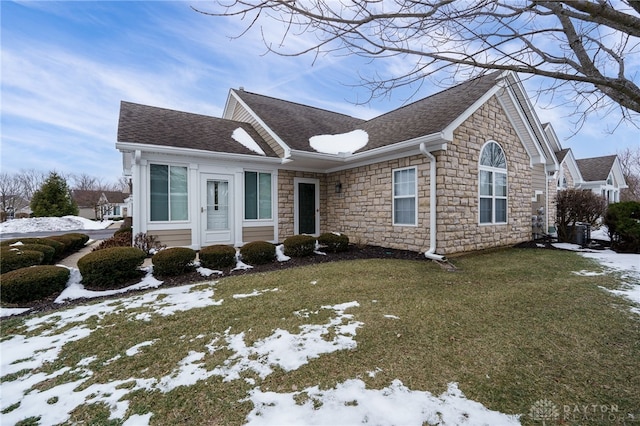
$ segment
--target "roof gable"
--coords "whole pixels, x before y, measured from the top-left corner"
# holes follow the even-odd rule
[[[609,156],[580,159],[576,160],[576,163],[585,181],[606,181],[612,169],[617,156],[615,155],[611,155]]]
[[[232,137],[234,131],[241,127],[251,137],[268,157],[278,157],[275,153],[250,124],[202,115],[149,106],[122,101],[118,129],[118,142],[124,142],[201,150],[207,151],[258,156],[262,155],[250,149]]]

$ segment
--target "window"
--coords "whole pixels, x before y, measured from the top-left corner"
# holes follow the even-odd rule
[[[188,214],[187,167],[150,164],[150,221],[171,221],[188,220]]]
[[[495,142],[489,142],[483,147],[480,158],[479,175],[479,190],[480,224],[503,223],[507,223],[507,185],[506,160],[503,149]]]
[[[417,219],[416,203],[417,193],[417,189],[416,168],[409,168],[405,169],[393,170],[393,225],[416,225]]]
[[[272,219],[272,190],[271,186],[272,182],[271,173],[253,172],[245,172],[245,191],[244,195],[245,215],[245,220],[255,220]]]

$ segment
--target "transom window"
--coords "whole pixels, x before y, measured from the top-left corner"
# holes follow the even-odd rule
[[[397,169],[393,171],[393,225],[416,225],[417,221],[417,212],[416,208],[417,202],[417,177],[416,168]]]
[[[479,188],[480,224],[507,223],[507,184],[506,159],[503,149],[495,142],[491,141],[484,146],[481,152],[479,170]]]
[[[150,164],[150,221],[175,221],[188,220],[188,190],[187,167],[181,166],[174,166],[154,164]]]

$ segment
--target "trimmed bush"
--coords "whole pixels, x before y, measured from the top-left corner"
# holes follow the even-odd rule
[[[133,230],[131,226],[121,226],[119,229],[114,232],[114,236],[119,234],[126,233],[132,234],[133,232]]]
[[[90,237],[88,235],[80,233],[69,233],[61,235],[49,237],[47,237],[63,243],[67,246],[66,249],[67,252],[74,252],[79,250],[83,248],[85,244],[89,241]]]
[[[132,233],[123,232],[118,234],[114,234],[111,238],[101,241],[92,251],[97,251],[109,248],[118,247],[132,247]]]
[[[240,252],[243,262],[255,265],[264,264],[272,262],[275,258],[275,246],[269,242],[263,241],[255,241],[245,244],[240,250]]]
[[[612,243],[612,249],[619,252],[630,253],[640,253],[640,202],[632,201],[609,204],[605,217],[604,223],[608,228]]]
[[[49,245],[39,244],[33,244],[25,244],[13,247],[18,249],[22,251],[37,251],[42,252],[44,257],[40,263],[43,264],[52,264],[54,260],[55,254],[55,249]]]
[[[154,275],[159,276],[174,276],[193,271],[194,267],[193,263],[196,257],[196,251],[192,249],[184,247],[174,247],[162,250],[155,254],[152,258]]]
[[[2,274],[22,268],[41,264],[44,258],[44,254],[42,251],[30,250],[23,250],[17,247],[3,247],[0,251],[0,273]],[[4,280],[4,276],[3,274],[2,280]]]
[[[329,233],[322,233],[318,238],[318,242],[321,246],[325,246],[322,249],[328,252],[342,252],[348,250],[349,240],[348,236],[343,234]]]
[[[235,258],[236,254],[236,250],[234,247],[226,245],[213,245],[202,248],[199,253],[200,262],[203,267],[213,269],[220,269],[235,266],[236,260]]]
[[[42,299],[58,292],[62,291],[65,287],[70,275],[70,270],[63,267],[48,265],[41,265],[15,270],[2,275],[0,298],[3,302],[12,303],[29,302]]]
[[[314,250],[316,241],[314,237],[307,235],[296,235],[285,239],[284,244],[284,252],[287,256],[296,257],[302,257],[312,255]]]
[[[101,250],[94,251],[82,257],[78,261],[78,268],[82,276],[82,282],[88,284],[98,287],[105,288],[110,288],[119,286],[125,280],[140,277],[142,273],[138,268],[143,262],[147,255],[141,250],[133,247],[112,247]]]
[[[24,244],[41,244],[48,245],[54,248],[55,252],[55,260],[63,256],[65,248],[64,244],[60,242],[47,237],[48,238],[35,238],[31,237],[29,238],[18,238],[2,241],[0,244],[0,246],[10,246],[13,244],[20,242]]]

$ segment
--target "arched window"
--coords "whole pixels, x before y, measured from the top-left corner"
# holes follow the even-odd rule
[[[479,190],[480,224],[507,223],[507,187],[506,158],[503,150],[496,142],[490,141],[482,149],[480,157],[479,172]]]

